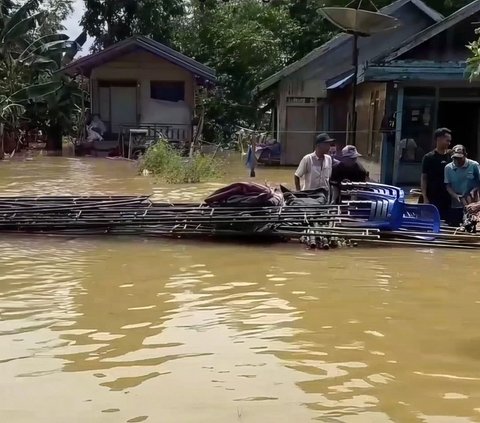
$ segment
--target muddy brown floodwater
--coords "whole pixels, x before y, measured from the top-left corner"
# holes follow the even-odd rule
[[[160,240],[23,237],[0,237],[0,423],[90,423],[153,422],[157,423],[299,422],[409,422],[448,423],[480,422],[480,256],[475,252],[402,249],[355,249],[313,253],[297,245],[262,247]],[[181,187],[153,185],[149,178],[136,176],[130,164],[99,159],[39,158],[32,161],[0,163],[0,186],[2,194],[124,194],[147,193],[177,201],[202,198],[220,184]],[[292,169],[257,170],[257,181],[290,182]],[[228,180],[246,179],[247,171],[235,158]]]

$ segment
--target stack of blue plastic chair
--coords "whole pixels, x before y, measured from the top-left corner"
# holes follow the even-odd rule
[[[349,208],[349,214],[352,218],[361,219],[361,226],[383,230],[396,230],[400,228],[403,212],[403,205],[404,204],[395,199],[378,197],[376,198],[372,198],[364,201],[358,200],[348,202]]]
[[[347,182],[342,184],[342,192],[345,196],[354,198],[354,201],[346,201],[350,205],[349,210],[352,217],[356,217],[366,221],[365,223],[370,227],[374,227],[383,230],[399,230],[432,233],[438,233],[440,230],[440,216],[438,211],[435,206],[423,204],[413,204],[405,203],[405,195],[403,190],[397,187],[386,185],[371,183],[355,183]],[[369,213],[365,210],[370,202],[370,208]],[[360,203],[366,203],[362,206],[359,206]]]
[[[405,197],[404,191],[400,188],[393,186],[386,185],[374,183],[350,182],[343,182],[342,185],[342,192],[343,192],[349,195],[369,195],[367,194],[375,195],[375,194],[400,200],[400,201],[404,201]]]

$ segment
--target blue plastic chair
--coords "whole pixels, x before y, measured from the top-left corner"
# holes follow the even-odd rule
[[[394,196],[384,193],[370,191],[352,190],[344,192],[345,196],[354,197],[358,200],[365,201],[370,201],[383,200],[385,199],[394,201],[398,199]]]
[[[396,199],[402,200],[405,198],[405,194],[403,190],[397,187],[381,184],[366,182],[343,182],[342,185],[342,189],[347,192],[352,191],[371,192],[392,197]]]
[[[376,200],[368,201],[354,201],[348,203],[349,207],[348,210],[351,217],[359,220],[360,221],[352,226],[358,226],[383,230],[396,230],[401,227],[404,208],[404,204],[400,201],[387,198],[377,198]]]
[[[441,221],[439,211],[434,205],[428,204],[410,204],[406,203],[404,207],[404,211],[402,219],[401,229],[421,232],[440,233]]]

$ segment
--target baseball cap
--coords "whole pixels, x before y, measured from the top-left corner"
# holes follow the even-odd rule
[[[342,150],[342,157],[345,158],[355,158],[363,156],[358,152],[358,151],[355,146],[351,145],[346,145]]]
[[[452,150],[452,154],[451,157],[454,158],[464,158],[466,155],[466,150],[464,146],[462,145],[455,145]]]
[[[330,137],[327,133],[320,133],[316,138],[315,144],[317,145],[318,144],[328,143],[330,144],[335,141],[334,139]]]

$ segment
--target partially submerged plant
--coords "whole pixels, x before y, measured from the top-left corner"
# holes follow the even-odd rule
[[[223,161],[212,156],[199,154],[194,154],[192,158],[183,157],[178,150],[174,149],[166,140],[162,139],[147,150],[140,162],[140,172],[148,171],[150,173],[168,183],[174,184],[191,183],[196,183],[214,180],[222,176],[223,172]]]

